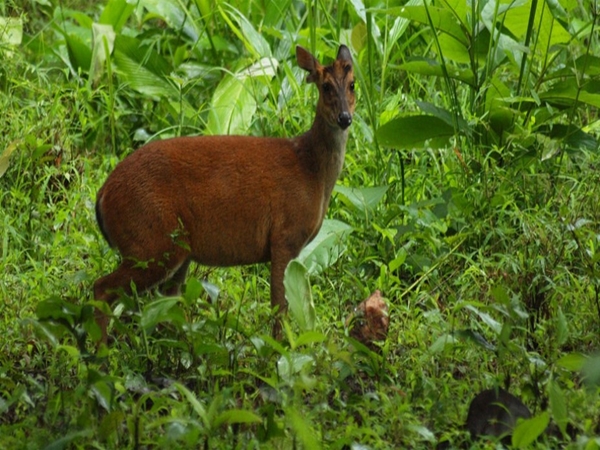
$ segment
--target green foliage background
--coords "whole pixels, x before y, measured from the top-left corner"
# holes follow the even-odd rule
[[[456,447],[495,448],[495,441],[471,443],[463,428],[469,402],[478,390],[502,385],[521,397],[535,416],[520,425],[512,440],[514,447],[600,448],[599,358],[600,300],[598,109],[600,102],[598,6],[594,0],[367,1],[242,0],[238,2],[183,0],[7,0],[0,4],[0,431],[0,448],[430,448],[443,439]],[[94,220],[95,193],[119,160],[148,140],[191,134],[297,135],[311,125],[316,94],[293,59],[295,44],[303,45],[324,61],[333,59],[341,42],[352,47],[359,97],[344,170],[336,188],[323,234],[287,269],[286,286],[292,306],[284,343],[269,338],[268,266],[221,269],[194,267],[181,297],[165,298],[151,294],[124,300],[116,306],[111,348],[95,348],[91,286],[95,279],[113,269],[118,259],[101,237]],[[376,288],[388,299],[391,325],[388,338],[375,353],[347,337],[346,316]],[[539,436],[550,418],[554,432]]]

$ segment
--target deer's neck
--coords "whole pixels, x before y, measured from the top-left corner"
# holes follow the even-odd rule
[[[348,137],[348,129],[343,130],[337,126],[331,126],[317,116],[310,130],[300,137],[299,155],[307,168],[325,182],[326,190],[330,194],[333,187],[342,170],[345,154],[346,145]]]

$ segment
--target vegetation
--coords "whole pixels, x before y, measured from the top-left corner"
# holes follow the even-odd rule
[[[515,448],[600,448],[600,358],[596,356],[600,326],[600,180],[598,146],[600,91],[598,4],[589,0],[456,1],[452,0],[393,2],[264,0],[260,1],[152,0],[6,0],[0,7],[0,334],[0,448],[432,448],[441,440],[454,447],[497,448],[494,439],[472,443],[463,426],[471,398],[479,391],[501,385],[520,397],[534,415],[518,424],[511,442]],[[96,346],[91,284],[119,261],[99,234],[94,215],[95,193],[118,161],[148,140],[195,133],[295,136],[310,126],[316,95],[293,58],[295,45],[303,45],[324,60],[334,58],[339,43],[347,43],[353,51],[359,98],[342,177],[337,184],[323,235],[289,267],[285,282],[292,309],[282,343],[269,338],[268,267],[193,268],[182,296],[170,299],[154,294],[124,299],[115,307],[111,346]],[[390,319],[389,337],[373,351],[349,337],[345,320],[357,304],[378,288],[388,300]]]

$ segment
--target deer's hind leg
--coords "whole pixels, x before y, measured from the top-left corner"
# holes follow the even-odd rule
[[[139,294],[172,279],[179,288],[178,282],[185,277],[189,263],[189,255],[182,249],[171,244],[169,250],[164,252],[156,252],[158,256],[141,260],[130,257],[125,257],[114,271],[96,280],[94,284],[94,299],[106,302],[110,305],[122,295],[131,295],[134,287]],[[96,320],[102,331],[102,341],[107,342],[107,329],[110,318],[97,309],[96,314]]]

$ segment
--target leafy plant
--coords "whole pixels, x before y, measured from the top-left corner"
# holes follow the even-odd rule
[[[599,221],[597,9],[591,2],[549,1],[334,2],[250,1],[165,1],[9,0],[0,6],[0,107],[0,333],[0,448],[38,447],[320,448],[423,448],[445,439],[453,446],[496,446],[470,442],[463,425],[473,391],[506,386],[533,411],[533,418],[519,423],[512,436],[512,446],[527,448],[598,446],[597,328],[600,317],[597,225]],[[294,136],[311,126],[315,97],[293,59],[293,46],[302,44],[327,61],[341,42],[351,46],[357,80],[358,101],[343,172],[320,233],[287,269],[286,293],[290,307],[282,342],[271,339],[268,270],[263,266],[221,269],[192,267],[182,296],[132,295],[112,305],[111,345],[97,347],[98,328],[93,318],[94,307],[108,308],[92,300],[92,281],[113,267],[117,257],[100,237],[94,219],[96,190],[121,158],[145,141],[187,134],[219,133]],[[356,305],[377,288],[389,302],[390,327],[387,341],[373,351],[345,335],[346,319]]]
[[[433,139],[439,147],[451,137],[457,137],[457,143],[502,147],[506,145],[525,149],[544,144],[553,139],[558,141],[552,148],[563,145],[568,149],[597,148],[597,141],[573,123],[574,113],[584,105],[598,106],[594,100],[596,61],[582,40],[596,27],[596,16],[587,17],[583,23],[569,15],[568,9],[577,9],[573,3],[566,10],[560,3],[516,2],[489,2],[466,3],[444,2],[439,7],[426,4],[383,10],[430,27],[438,60],[423,58],[411,59],[399,65],[399,69],[443,80],[449,104],[446,110],[424,102],[417,102],[420,109],[429,115],[400,117],[381,128],[378,135],[382,143],[404,148]],[[423,133],[416,136],[405,131],[409,128]],[[468,99],[466,112],[462,107],[462,96]],[[547,152],[539,156],[548,158]]]

